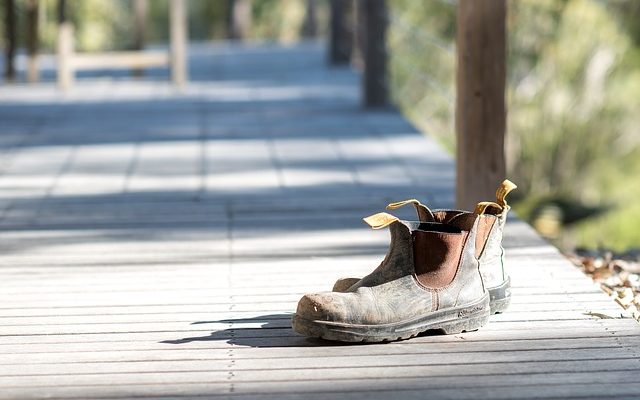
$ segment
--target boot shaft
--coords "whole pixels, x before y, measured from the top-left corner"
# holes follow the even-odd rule
[[[349,291],[356,291],[360,288],[375,287],[409,275],[424,290],[431,293],[435,310],[455,306],[461,301],[480,298],[485,292],[476,255],[476,238],[480,220],[479,216],[472,213],[461,215],[446,224],[435,222],[403,221],[387,213],[380,213],[364,219],[372,228],[379,229],[388,226],[391,234],[391,241],[387,255],[378,268],[351,287]]]
[[[416,209],[420,222],[425,223],[438,223],[450,225],[459,225],[469,218],[478,218],[477,231],[475,238],[475,256],[480,262],[480,268],[487,287],[495,287],[504,283],[508,278],[504,261],[504,250],[502,246],[503,233],[508,213],[510,209],[506,201],[507,195],[517,186],[506,179],[496,190],[496,202],[480,202],[473,212],[451,209],[441,209],[431,210],[417,200],[412,199],[389,204],[387,208],[393,210],[412,203]]]

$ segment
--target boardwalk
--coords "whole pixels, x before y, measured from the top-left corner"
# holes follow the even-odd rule
[[[192,56],[192,85],[176,93],[158,72],[138,83],[116,76],[81,79],[73,91],[59,98],[51,82],[33,88],[11,87],[0,90],[0,398],[170,398],[287,399],[302,398],[385,399],[452,398],[495,399],[586,397],[639,398],[640,328],[586,278],[522,223],[510,220],[506,242],[514,287],[512,307],[479,331],[452,336],[431,335],[384,345],[343,345],[304,338],[291,332],[289,319],[303,292],[329,289],[336,277],[365,274],[379,263],[387,247],[388,233],[369,230],[359,218],[380,211],[387,202],[414,196],[435,207],[449,206],[453,200],[454,166],[451,158],[430,138],[420,134],[396,112],[364,112],[359,106],[358,76],[346,69],[326,69],[322,47],[310,44],[293,47],[195,47]]]

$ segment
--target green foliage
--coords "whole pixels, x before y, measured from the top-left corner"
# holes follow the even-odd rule
[[[425,131],[436,136],[448,149],[453,150],[455,140],[453,119],[455,91],[454,89],[455,67],[454,31],[456,6],[438,1],[429,1],[427,6],[423,1],[407,0],[388,2],[390,18],[389,38],[390,60],[390,77],[393,100],[413,122]]]
[[[509,104],[510,108],[509,131],[511,140],[509,149],[510,171],[523,186],[535,193],[563,194],[584,201],[602,201],[600,188],[617,172],[617,161],[630,155],[628,146],[616,147],[615,144],[634,134],[625,128],[632,125],[637,118],[634,111],[639,103],[635,95],[640,84],[634,71],[618,67],[630,45],[628,37],[617,28],[615,21],[599,3],[581,0],[567,2],[556,25],[553,38],[538,51],[539,59],[530,66],[529,73],[509,77]],[[527,13],[521,11],[527,2],[517,2],[511,33],[512,48],[518,49],[522,25],[526,25]],[[557,13],[557,7],[537,12]],[[511,58],[517,58],[519,54],[515,51]],[[539,9],[540,2],[534,2]]]
[[[297,39],[301,30],[305,14],[305,5],[302,1],[280,0],[259,0],[253,2],[252,16],[255,22],[260,21],[259,23],[253,25],[251,35],[252,39],[268,39],[272,40],[281,39],[285,41],[289,41]]]
[[[77,0],[69,2],[70,13],[75,29],[76,48],[80,51],[113,50],[119,48],[130,48],[133,36],[133,25],[132,14],[128,8],[130,2],[126,0],[114,0],[106,2],[102,0]]]
[[[131,49],[133,45],[134,17],[132,0],[67,0],[67,10],[75,29],[76,50],[81,51],[102,51]],[[251,0],[252,8],[252,22],[248,40],[267,40],[289,42],[299,39],[306,12],[306,0]],[[189,39],[195,41],[202,41],[227,38],[227,30],[228,0],[188,0],[189,26]],[[146,27],[146,39],[148,43],[167,43],[169,35],[168,13],[170,0],[148,0],[148,14]],[[57,32],[57,10],[58,0],[40,0],[39,40],[43,51],[54,51]],[[328,21],[328,0],[316,0],[318,36],[326,36]],[[18,45],[23,46],[25,41],[26,9],[26,0],[16,0],[16,16],[18,24]],[[4,3],[0,1],[0,29],[4,30]],[[4,40],[4,35],[0,35],[0,40]]]
[[[628,198],[627,202],[621,202],[617,209],[605,215],[585,223],[576,229],[576,242],[581,245],[592,248],[597,247],[603,247],[621,252],[633,248],[638,248],[640,241],[640,230],[637,225],[640,220],[640,204],[635,200],[639,197]]]
[[[513,1],[512,5],[510,66],[521,62],[520,69],[512,69],[509,78],[509,172],[531,196],[562,196],[573,200],[576,207],[618,204],[617,211],[584,222],[576,228],[576,239],[581,246],[592,247],[599,245],[620,249],[622,244],[639,246],[640,242],[627,240],[637,235],[639,218],[632,225],[618,223],[620,213],[633,217],[627,201],[628,192],[619,190],[634,184],[640,171],[640,138],[637,130],[640,120],[637,110],[640,105],[640,75],[632,57],[636,50],[628,32],[621,29],[616,16],[599,1],[574,0],[565,2]],[[530,36],[544,31],[540,26],[533,28],[527,26],[531,20],[543,24],[555,22],[549,34],[542,34],[536,57],[530,57]],[[607,224],[616,225],[605,237],[599,234]],[[529,18],[528,10],[533,10],[538,18]]]
[[[508,121],[507,152],[509,177],[519,184],[522,197],[515,210],[534,223],[539,210],[555,209],[565,232],[559,236],[559,244],[578,244],[589,247],[601,245],[618,249],[640,245],[640,208],[628,198],[638,198],[637,177],[640,173],[640,115],[637,111],[640,106],[640,30],[637,24],[640,8],[634,0],[615,1],[611,7],[599,0],[511,0],[509,4],[508,27],[509,39],[508,78]],[[449,149],[454,149],[453,104],[444,97],[454,98],[455,59],[441,49],[454,46],[455,7],[449,3],[433,0],[422,2],[405,0],[392,3],[392,21],[389,45],[391,52],[391,79],[394,97],[401,108],[416,124],[437,138]],[[563,220],[567,216],[578,216],[569,223]],[[613,211],[601,213],[612,205]]]

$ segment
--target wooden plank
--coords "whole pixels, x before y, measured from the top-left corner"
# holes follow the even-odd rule
[[[176,86],[181,87],[185,85],[188,79],[187,62],[187,22],[186,0],[170,0],[169,22],[170,28],[170,55],[171,75],[172,81]]]
[[[457,11],[457,25],[456,44],[457,48],[456,103],[456,206],[461,209],[473,209],[478,202],[494,198],[495,187],[506,177],[505,165],[504,140],[506,125],[505,87],[506,77],[506,0],[460,0]]]
[[[248,330],[237,329],[233,335],[240,335],[240,341],[230,335],[227,340],[194,340],[181,343],[179,352],[160,334],[153,335],[157,341],[148,340],[67,342],[55,343],[3,344],[0,348],[0,353],[4,355],[0,365],[6,366],[17,364],[59,364],[61,358],[65,358],[64,363],[134,361],[197,359],[228,359],[228,348],[234,345],[237,351],[234,357],[244,359],[269,358],[274,359],[296,357],[300,351],[300,346],[265,346],[257,351],[249,347],[241,346],[239,342],[247,341],[251,338]],[[355,348],[347,350],[349,355],[386,355],[419,353],[424,354],[481,352],[580,349],[587,351],[591,349],[621,348],[632,349],[638,345],[638,339],[631,331],[617,336],[579,337],[548,338],[538,340],[501,338],[496,333],[491,341],[485,334],[485,340],[446,340],[436,343],[427,338],[408,342],[390,348],[376,349]],[[333,348],[340,346],[309,346],[305,353],[306,357],[330,356],[341,357]],[[264,344],[291,341],[294,335],[287,336],[285,331],[270,329],[269,333],[262,337]],[[526,349],[522,348],[526,340]],[[206,354],[202,354],[202,350],[206,350]],[[619,363],[612,367],[620,367]]]
[[[636,355],[631,348],[546,349],[540,350],[499,352],[494,351],[439,353],[423,354],[409,350],[402,354],[352,355],[337,348],[326,353],[335,353],[329,356],[305,357],[250,358],[234,359],[233,370],[238,373],[242,371],[258,374],[260,370],[286,370],[288,374],[295,370],[342,370],[348,377],[348,371],[352,369],[377,367],[379,376],[381,366],[388,369],[416,366],[431,366],[440,370],[448,375],[458,375],[460,366],[466,366],[467,372],[475,364],[492,364],[498,367],[491,368],[497,373],[520,372],[530,371],[522,366],[513,366],[522,363],[532,364],[537,362],[541,364],[537,371],[545,371],[541,366],[571,361],[586,363],[593,361],[605,361],[597,364],[601,367],[607,360],[610,364],[609,370],[618,368],[640,370]],[[221,350],[218,358],[197,357],[197,352],[185,353],[185,358],[163,359],[152,355],[148,361],[141,357],[129,361],[126,356],[110,361],[88,361],[79,356],[77,361],[73,360],[57,363],[30,364],[26,363],[1,366],[2,376],[0,382],[7,383],[13,377],[26,376],[101,375],[114,375],[179,371],[204,371],[226,373],[229,369],[229,351],[224,357]],[[487,372],[476,368],[475,374],[482,375]],[[432,371],[429,375],[438,376],[437,372]],[[91,370],[87,372],[87,364],[91,364]],[[581,370],[577,366],[573,363],[575,370]],[[168,356],[172,353],[161,353]]]
[[[219,304],[207,306],[203,311],[190,310],[185,312],[161,312],[129,313],[121,314],[113,313],[101,314],[100,318],[96,318],[95,314],[60,315],[56,313],[40,316],[34,315],[0,317],[0,325],[7,327],[19,326],[24,328],[46,325],[51,327],[81,324],[89,325],[112,324],[130,324],[153,323],[161,324],[167,321],[187,323],[198,320],[235,318],[245,312],[253,314],[258,313],[266,314],[286,310],[294,311],[297,301],[268,304],[263,303],[258,309],[252,304]],[[613,318],[619,318],[623,312],[617,305],[612,302],[605,306],[601,304],[594,308],[589,308],[580,306],[556,307],[552,310],[521,310],[515,309],[506,316],[501,315],[495,318],[495,321],[512,321],[557,320],[599,318],[595,316],[591,316],[590,313],[607,315]]]
[[[112,68],[116,69],[161,67],[169,65],[169,55],[162,52],[151,53],[153,52],[121,51],[123,52],[95,53],[78,53],[74,55],[71,63],[74,70],[108,69]]]
[[[275,308],[278,304],[282,309],[293,308],[304,292],[295,292],[276,295],[254,296],[231,295],[227,296],[207,297],[209,303],[203,304],[159,304],[151,304],[126,306],[109,304],[108,306],[91,306],[91,300],[83,302],[83,306],[78,307],[75,303],[69,302],[67,307],[51,306],[47,303],[47,307],[25,307],[23,301],[20,308],[9,304],[1,308],[0,323],[6,322],[9,317],[21,318],[25,319],[35,317],[89,316],[97,314],[104,315],[128,315],[157,314],[168,315],[174,313],[206,313],[226,306],[235,305],[234,309],[255,307],[255,302],[259,301],[264,304],[272,304]],[[527,312],[536,311],[540,312],[569,311],[580,311],[596,309],[600,312],[606,310],[610,312],[614,310],[619,311],[618,306],[606,299],[599,299],[590,301],[584,301],[579,304],[563,302],[541,303],[512,303],[509,308],[516,312]]]
[[[425,388],[455,386],[455,381],[466,375],[464,387],[490,387],[506,378],[511,380],[514,387],[538,384],[623,383],[637,374],[640,370],[636,369],[601,371],[599,376],[594,380],[589,381],[591,374],[571,371],[564,371],[560,373],[500,373],[502,369],[489,366],[482,375],[474,375],[469,368],[459,368],[460,371],[467,371],[465,375],[455,372],[444,376],[438,375],[451,369],[422,368],[408,367],[385,369],[383,373],[377,368],[377,374],[372,376],[373,368],[345,370],[321,371],[327,374],[326,379],[330,384],[344,387],[349,384],[359,386],[371,382],[374,387]],[[75,376],[55,376],[59,383],[56,387],[109,386],[109,381],[116,385],[170,385],[181,384],[187,386],[199,383],[215,383],[227,385],[229,374],[225,371],[190,371],[186,373],[162,371],[156,374],[142,373],[138,376],[127,374],[104,375],[95,373],[81,374]],[[239,371],[232,378],[238,392],[263,393],[278,392],[278,388],[287,383],[297,388],[309,387],[312,391],[323,392],[329,389],[318,385],[318,371],[291,370],[283,371],[253,371],[246,373]],[[46,376],[26,376],[0,379],[4,387],[13,389],[22,388],[50,388]],[[426,384],[422,378],[425,373],[434,375]],[[286,374],[292,374],[292,379],[288,380]],[[402,368],[407,368],[407,373],[403,375]],[[259,388],[260,383],[264,385],[263,389]]]
[[[468,399],[487,398],[510,399],[551,398],[558,394],[572,394],[581,398],[601,398],[609,396],[613,393],[631,398],[637,394],[637,390],[629,385],[623,385],[622,378],[631,379],[634,372],[621,374],[610,383],[600,381],[584,382],[589,379],[585,376],[566,374],[567,382],[561,382],[561,377],[551,375],[546,377],[521,375],[513,377],[514,385],[499,385],[500,377],[470,377],[462,384],[454,382],[461,378],[407,379],[368,379],[328,381],[324,384],[316,380],[285,382],[280,381],[248,383],[222,382],[209,382],[204,378],[200,381],[185,383],[158,382],[136,385],[108,385],[67,386],[49,387],[46,391],[53,397],[76,398],[125,398],[129,396],[138,397],[168,398],[200,397],[199,393],[206,393],[209,398],[274,398],[295,399],[303,396],[310,399],[325,399],[329,396],[384,399],[390,396],[413,399],[423,398],[427,396],[434,398],[455,398]],[[25,397],[24,388],[9,388],[2,393],[3,398]],[[159,389],[164,393],[162,397],[156,395]],[[31,391],[29,398],[38,392]]]
[[[67,4],[66,0],[59,0],[57,5],[58,9],[57,57],[57,79],[58,87],[62,90],[67,90],[73,85],[75,73],[73,69],[72,59],[74,55],[74,38],[73,27],[67,16]]]
[[[502,351],[513,352],[525,350],[581,349],[588,353],[589,349],[625,348],[632,352],[637,346],[637,325],[611,329],[607,332],[595,333],[598,327],[594,324],[588,329],[574,322],[574,330],[549,328],[540,336],[527,334],[525,329],[515,329],[507,327],[502,331],[493,330],[453,337],[442,335],[426,335],[396,346],[362,352],[351,349],[347,352],[338,345],[317,341],[308,341],[289,330],[288,321],[268,321],[268,328],[264,328],[265,324],[245,328],[241,327],[212,332],[211,330],[174,332],[156,331],[117,333],[33,336],[23,336],[21,341],[15,336],[3,336],[2,354],[8,355],[3,365],[12,365],[13,356],[25,355],[16,363],[25,365],[29,359],[34,364],[74,363],[78,360],[91,359],[99,361],[172,357],[207,359],[228,358],[228,350],[234,349],[234,357],[245,359],[270,358],[286,358],[299,356],[302,351],[306,357],[329,356],[339,357],[362,354],[385,356],[385,355],[422,353],[490,351],[504,342],[505,346]],[[538,328],[545,328],[543,323],[531,323]]]
[[[67,321],[45,324],[8,324],[3,326],[3,335],[41,335],[64,334],[68,335],[77,334],[102,333],[115,332],[120,333],[150,331],[187,331],[194,328],[189,325],[197,322],[202,325],[202,330],[213,330],[226,329],[229,325],[229,320],[248,320],[249,326],[242,325],[246,328],[254,327],[259,328],[264,325],[262,317],[266,315],[282,315],[289,325],[290,309],[286,312],[266,307],[264,310],[213,312],[203,315],[194,315],[192,319],[187,316],[180,316],[173,319],[155,318],[148,318],[142,321],[132,321],[128,318],[121,322],[116,318],[102,318],[96,317],[86,318],[78,322]],[[495,318],[494,322],[504,321],[509,322],[524,322],[555,321],[560,324],[569,321],[577,321],[600,320],[599,315],[604,315],[608,318],[621,318],[620,314],[613,314],[613,312],[605,309],[603,313],[596,313],[591,316],[586,313],[575,312],[539,313],[514,313],[509,318],[499,317]]]

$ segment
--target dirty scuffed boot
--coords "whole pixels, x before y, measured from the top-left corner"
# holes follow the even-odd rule
[[[477,205],[475,213],[480,215],[481,219],[477,243],[480,265],[480,270],[487,288],[490,294],[491,302],[490,307],[493,314],[502,312],[507,309],[511,299],[510,286],[510,279],[505,269],[504,256],[504,250],[502,246],[503,233],[508,213],[510,209],[506,201],[506,196],[517,187],[510,180],[505,180],[498,188],[496,192],[496,202],[482,202]],[[470,213],[459,210],[431,210],[417,200],[413,199],[396,203],[388,204],[387,209],[395,209],[411,203],[416,209],[420,222],[439,222],[444,223],[457,216]],[[358,282],[361,278],[347,277],[338,279],[334,284],[333,291],[340,292],[346,292]]]
[[[455,333],[476,330],[487,323],[490,312],[489,305],[489,295],[484,286],[476,256],[476,238],[480,221],[477,214],[468,213],[452,218],[448,223],[403,221],[387,213],[380,213],[364,219],[373,229],[390,228],[391,242],[387,255],[378,268],[349,288],[348,292],[324,292],[304,295],[299,302],[292,323],[294,331],[308,336],[348,342],[376,342],[410,338],[427,330],[438,329],[446,333]]]
[[[393,210],[409,204],[415,205],[414,206],[420,222],[430,223],[432,222],[436,222],[436,218],[430,209],[422,204],[417,199],[411,199],[403,201],[389,204],[386,208],[390,210]],[[335,292],[346,292],[362,278],[350,277],[344,277],[336,280],[332,289]]]

